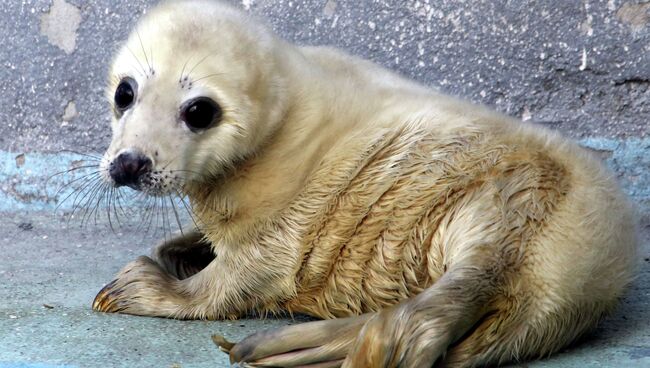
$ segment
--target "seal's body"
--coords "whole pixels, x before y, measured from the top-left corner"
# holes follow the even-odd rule
[[[235,10],[210,1],[166,2],[145,17],[113,64],[114,138],[102,164],[106,180],[159,196],[179,192],[189,196],[199,229],[157,247],[153,260],[143,257],[130,264],[95,298],[95,310],[177,318],[236,318],[250,312],[299,312],[330,319],[257,334],[235,345],[216,338],[233,360],[264,366],[324,365],[361,367],[474,366],[540,356],[555,352],[595,326],[615,305],[632,277],[636,246],[634,215],[610,174],[591,154],[556,134],[426,89],[367,62],[324,47],[301,48],[285,43]]]

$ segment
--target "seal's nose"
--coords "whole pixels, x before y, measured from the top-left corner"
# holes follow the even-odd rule
[[[109,173],[115,182],[117,186],[126,185],[134,189],[138,189],[139,178],[144,174],[151,171],[152,166],[152,162],[149,158],[142,154],[131,152],[120,153],[110,166]]]

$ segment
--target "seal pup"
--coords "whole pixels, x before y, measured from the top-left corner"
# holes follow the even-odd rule
[[[235,319],[248,313],[306,313],[324,320],[257,333],[235,344],[215,335],[215,340],[233,361],[256,366],[365,367],[471,367],[539,357],[553,353],[590,331],[615,305],[633,276],[637,245],[634,213],[609,171],[588,152],[555,133],[439,93],[402,78],[374,64],[326,47],[299,47],[279,39],[269,29],[235,9],[214,1],[165,2],[146,15],[115,58],[110,73],[109,91],[114,115],[112,141],[100,166],[106,181],[115,186],[128,186],[157,197],[179,192],[189,197],[198,229],[157,246],[152,258],[142,257],[127,265],[97,296],[92,307],[98,311],[187,319]]]

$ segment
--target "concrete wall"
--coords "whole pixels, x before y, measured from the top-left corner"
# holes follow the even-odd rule
[[[374,61],[433,87],[483,103],[510,114],[560,130],[599,150],[619,174],[630,194],[642,199],[650,198],[650,112],[650,1],[626,0],[416,0],[243,0],[237,5],[266,19],[280,35],[297,43],[334,45]],[[53,202],[52,194],[39,183],[41,166],[66,167],[69,159],[57,153],[63,149],[101,152],[110,139],[108,106],[104,96],[105,75],[113,52],[129,31],[137,18],[157,1],[147,0],[31,0],[19,1],[0,0],[0,33],[3,45],[0,49],[0,141],[0,204],[12,205]]]

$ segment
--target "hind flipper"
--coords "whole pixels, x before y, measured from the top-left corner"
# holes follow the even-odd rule
[[[222,350],[230,355],[231,362],[244,363],[259,367],[339,367],[342,363],[364,324],[373,315],[365,314],[357,317],[311,322],[258,332],[235,344],[231,343],[219,336],[213,336],[213,340]]]

